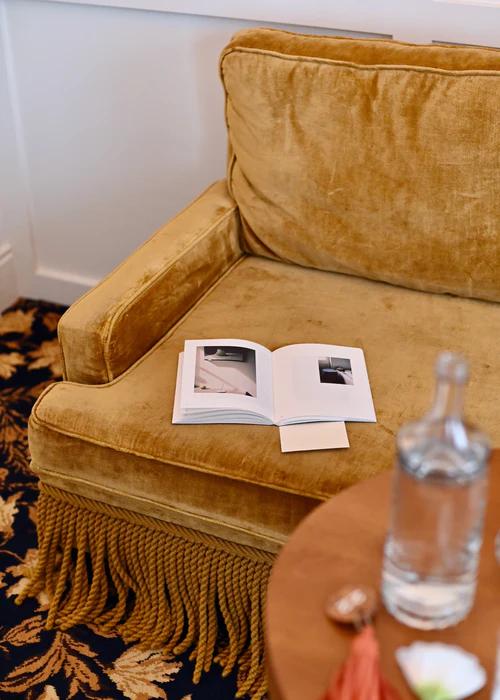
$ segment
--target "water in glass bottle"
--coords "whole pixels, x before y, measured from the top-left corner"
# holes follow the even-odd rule
[[[481,544],[486,495],[489,446],[486,437],[463,421],[463,392],[468,376],[467,362],[461,357],[451,353],[442,353],[436,364],[437,384],[434,405],[421,421],[408,424],[399,431],[397,438],[397,461],[394,479],[391,521],[385,545],[382,578],[382,595],[386,608],[401,622],[420,629],[436,629],[450,626],[464,618],[472,607],[475,593],[477,569]]]

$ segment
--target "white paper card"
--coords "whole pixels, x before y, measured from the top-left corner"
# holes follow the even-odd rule
[[[283,426],[279,427],[281,444],[281,451],[286,452],[345,448],[349,447],[349,443],[346,428],[344,422],[324,422],[306,423]]]

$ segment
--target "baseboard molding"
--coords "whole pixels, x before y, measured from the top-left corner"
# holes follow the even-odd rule
[[[0,311],[4,310],[18,298],[19,294],[17,286],[12,247],[8,244],[0,245]]]
[[[71,273],[51,269],[44,267],[38,267],[32,280],[29,295],[29,297],[66,305],[70,305],[86,292],[97,284],[99,280]]]

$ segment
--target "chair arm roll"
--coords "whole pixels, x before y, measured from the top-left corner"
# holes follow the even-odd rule
[[[65,379],[79,383],[100,384],[108,382],[117,377],[148,351],[188,310],[242,255],[239,240],[239,216],[236,204],[227,191],[225,181],[219,181],[212,185],[178,215],[159,230],[101,282],[73,304],[61,318],[58,330],[63,357]]]

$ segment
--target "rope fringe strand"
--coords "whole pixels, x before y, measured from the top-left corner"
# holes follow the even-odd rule
[[[274,555],[67,492],[42,483],[38,506],[39,557],[35,574],[29,586],[16,600],[19,605],[26,597],[46,590],[51,599],[46,628],[58,627],[64,630],[76,625],[92,622],[105,631],[116,630],[126,642],[136,642],[148,648],[163,648],[167,653],[180,654],[194,646],[191,656],[195,666],[193,680],[196,684],[214,661],[221,664],[224,677],[238,666],[237,698],[248,694],[253,700],[261,700],[267,691],[264,667],[263,615],[266,589]],[[226,641],[217,644],[222,630]]]

